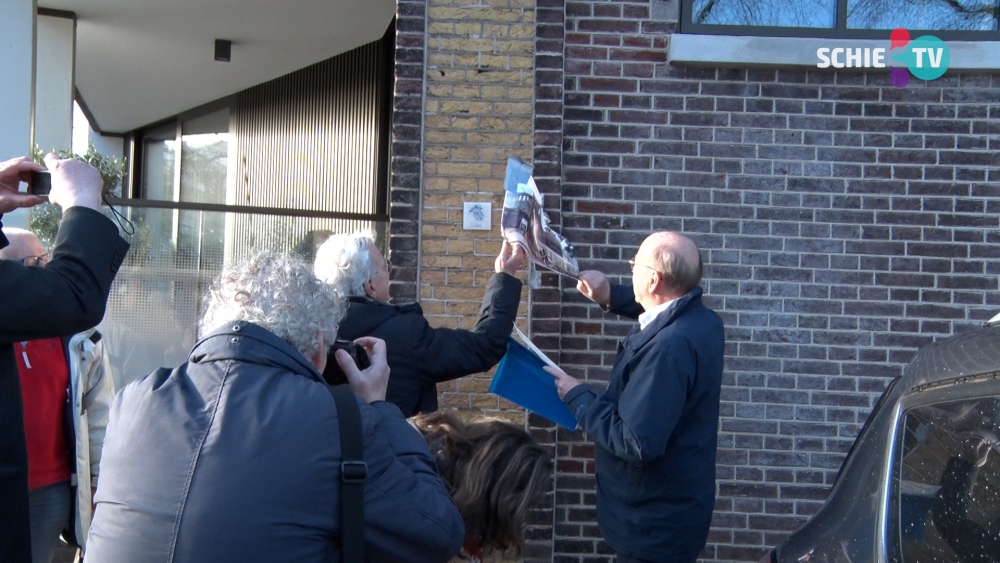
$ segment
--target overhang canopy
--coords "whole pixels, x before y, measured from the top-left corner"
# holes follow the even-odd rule
[[[77,15],[76,86],[101,132],[124,132],[147,125],[297,70],[381,38],[395,13],[394,0],[45,0],[40,7],[73,12]],[[214,61],[215,39],[232,40],[231,62]]]

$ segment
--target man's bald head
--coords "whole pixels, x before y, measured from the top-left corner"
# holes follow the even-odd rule
[[[9,260],[20,260],[32,256],[39,256],[44,255],[46,251],[44,246],[35,234],[30,231],[22,229],[10,227],[6,227],[1,230],[8,240],[9,245],[0,250],[0,259]]]
[[[651,263],[656,265],[656,269],[664,278],[665,289],[674,295],[671,297],[678,297],[687,293],[700,284],[702,276],[702,263],[699,249],[691,239],[679,233],[669,231],[655,232],[645,239],[640,248],[637,256],[647,257]]]

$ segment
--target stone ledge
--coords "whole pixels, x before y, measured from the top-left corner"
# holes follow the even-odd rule
[[[694,66],[780,67],[784,68],[817,69],[816,50],[821,47],[888,48],[889,40],[865,40],[789,37],[701,35],[675,33],[671,36],[668,51],[668,62],[679,65]],[[946,41],[951,57],[948,73],[980,71],[984,72],[1000,70],[1000,42],[982,41]],[[862,68],[831,68],[826,70],[867,72],[882,70]]]

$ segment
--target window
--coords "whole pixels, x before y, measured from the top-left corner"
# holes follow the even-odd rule
[[[897,468],[890,512],[896,552],[902,562],[945,561],[991,561],[1000,551],[1000,454],[997,450],[1000,430],[1000,398],[986,397],[921,405],[908,410],[904,416],[899,451],[901,455]]]
[[[172,118],[169,122],[134,132],[130,137],[131,175],[130,197],[111,200],[134,225],[134,232],[124,235],[132,246],[113,284],[106,317],[100,326],[115,369],[116,388],[159,367],[182,364],[196,340],[201,300],[213,278],[226,266],[236,263],[259,250],[293,251],[312,262],[316,249],[330,234],[363,230],[374,232],[383,250],[387,250],[389,153],[395,31],[391,25],[382,39]]]
[[[681,0],[681,29],[682,33],[741,35],[759,35],[888,39],[889,30],[900,27],[908,29],[912,38],[927,33],[946,40],[999,40],[1000,0]]]

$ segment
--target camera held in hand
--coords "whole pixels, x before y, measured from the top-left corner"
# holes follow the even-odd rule
[[[51,190],[51,173],[47,170],[43,170],[39,171],[31,171],[27,189],[27,193],[31,195],[42,196],[48,196]]]
[[[335,351],[339,349],[345,350],[350,356],[359,370],[363,370],[371,366],[368,354],[362,346],[346,340],[336,340],[333,345],[329,348],[326,366],[322,375],[328,384],[333,385],[347,384],[348,382],[346,375],[341,368],[336,359]]]

